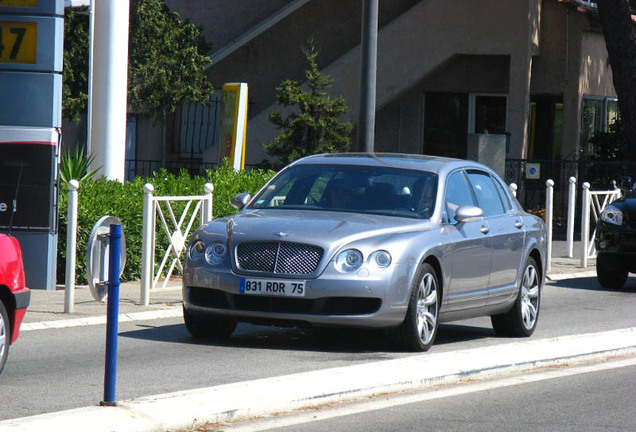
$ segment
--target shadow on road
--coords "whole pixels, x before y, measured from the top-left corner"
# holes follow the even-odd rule
[[[601,287],[596,277],[573,278],[560,280],[561,281],[550,282],[550,286],[561,288],[583,290],[601,291],[622,293],[629,292],[636,292],[636,277],[631,273],[622,289],[607,289]]]
[[[164,326],[137,326],[141,329],[119,333],[121,337],[161,342],[211,346],[257,349],[304,351],[339,353],[364,353],[367,360],[383,360],[389,358],[382,354],[401,352],[394,347],[387,331],[379,330],[336,328],[288,328],[240,323],[231,338],[226,341],[211,341],[192,337],[181,323]],[[492,328],[458,324],[444,324],[439,326],[439,331],[435,345],[445,345],[495,337]],[[378,356],[367,356],[374,353]]]

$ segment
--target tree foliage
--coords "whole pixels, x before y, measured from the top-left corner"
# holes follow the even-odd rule
[[[153,115],[159,119],[167,112],[174,112],[184,101],[207,103],[212,89],[204,73],[204,67],[211,61],[204,53],[210,50],[199,29],[194,24],[182,21],[177,13],[169,11],[163,0],[134,0],[131,4],[129,56],[129,103],[137,112]]]
[[[304,85],[299,81],[288,79],[283,81],[276,89],[276,97],[278,104],[282,105],[289,113],[285,115],[279,112],[271,112],[268,119],[281,130],[281,134],[270,142],[265,144],[266,151],[273,156],[278,157],[282,162],[287,163],[310,154],[346,151],[350,148],[352,124],[346,121],[341,121],[340,117],[350,111],[344,97],[330,97],[326,91],[333,84],[333,80],[319,70],[317,60],[319,52],[311,39],[307,45],[301,49],[308,63],[308,68],[305,72],[306,81]],[[305,85],[307,90],[303,89]]]
[[[208,102],[212,89],[204,73],[204,68],[210,60],[205,54],[209,49],[199,29],[193,24],[182,20],[177,13],[171,12],[162,0],[132,0],[130,8],[128,87],[128,103],[136,112],[153,116],[162,120],[164,113],[173,112],[184,102]],[[63,114],[65,118],[77,121],[86,109],[87,101],[88,52],[88,17],[86,9],[75,10],[65,9],[65,42],[63,88]]]
[[[624,130],[622,125],[622,121],[620,118],[609,125],[607,132],[603,131],[597,131],[593,136],[588,139],[590,145],[589,149],[581,148],[581,156],[585,159],[601,161],[607,161],[624,160],[626,151],[626,146]]]
[[[80,10],[67,8],[65,12],[63,69],[63,87],[62,110],[65,118],[78,122],[82,114],[86,109],[88,97],[87,92],[89,51],[88,46],[89,41],[88,32],[88,13],[86,9]]]

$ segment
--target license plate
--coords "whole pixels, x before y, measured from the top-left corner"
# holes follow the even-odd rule
[[[305,294],[305,280],[278,280],[241,278],[239,292],[242,294],[261,295],[280,296],[288,296],[303,297]]]

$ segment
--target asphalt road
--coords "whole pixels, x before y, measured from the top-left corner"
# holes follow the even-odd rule
[[[200,342],[191,338],[179,318],[120,324],[117,391],[118,400],[314,370],[409,356],[414,354],[395,352],[381,332],[307,329],[287,329],[241,325],[228,343],[221,345]],[[0,420],[98,404],[103,394],[105,325],[61,329],[24,332],[16,345],[12,346],[8,362],[0,379]],[[621,291],[600,291],[594,278],[569,280],[547,285],[544,294],[539,326],[533,339],[610,330],[636,326],[636,285],[633,277],[627,288]],[[441,326],[434,352],[450,351],[510,342],[511,339],[495,337],[488,318],[480,318]]]
[[[214,426],[208,430],[232,432],[287,431],[320,432],[343,431],[353,432],[384,431],[419,432],[425,430],[463,432],[515,431],[520,432],[549,431],[559,432],[606,431],[636,431],[636,420],[632,414],[636,390],[636,363],[632,358],[631,365],[616,367],[612,365],[588,366],[571,370],[544,371],[519,377],[506,377],[495,381],[435,389],[416,393],[376,399],[359,403],[322,408],[285,416],[230,425]]]

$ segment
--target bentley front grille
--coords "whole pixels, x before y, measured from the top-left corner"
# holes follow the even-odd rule
[[[290,275],[307,275],[312,273],[316,270],[324,252],[322,248],[311,245],[297,243],[275,242],[248,242],[239,244],[237,248],[236,259],[238,268],[242,270],[251,271],[283,274]]]

